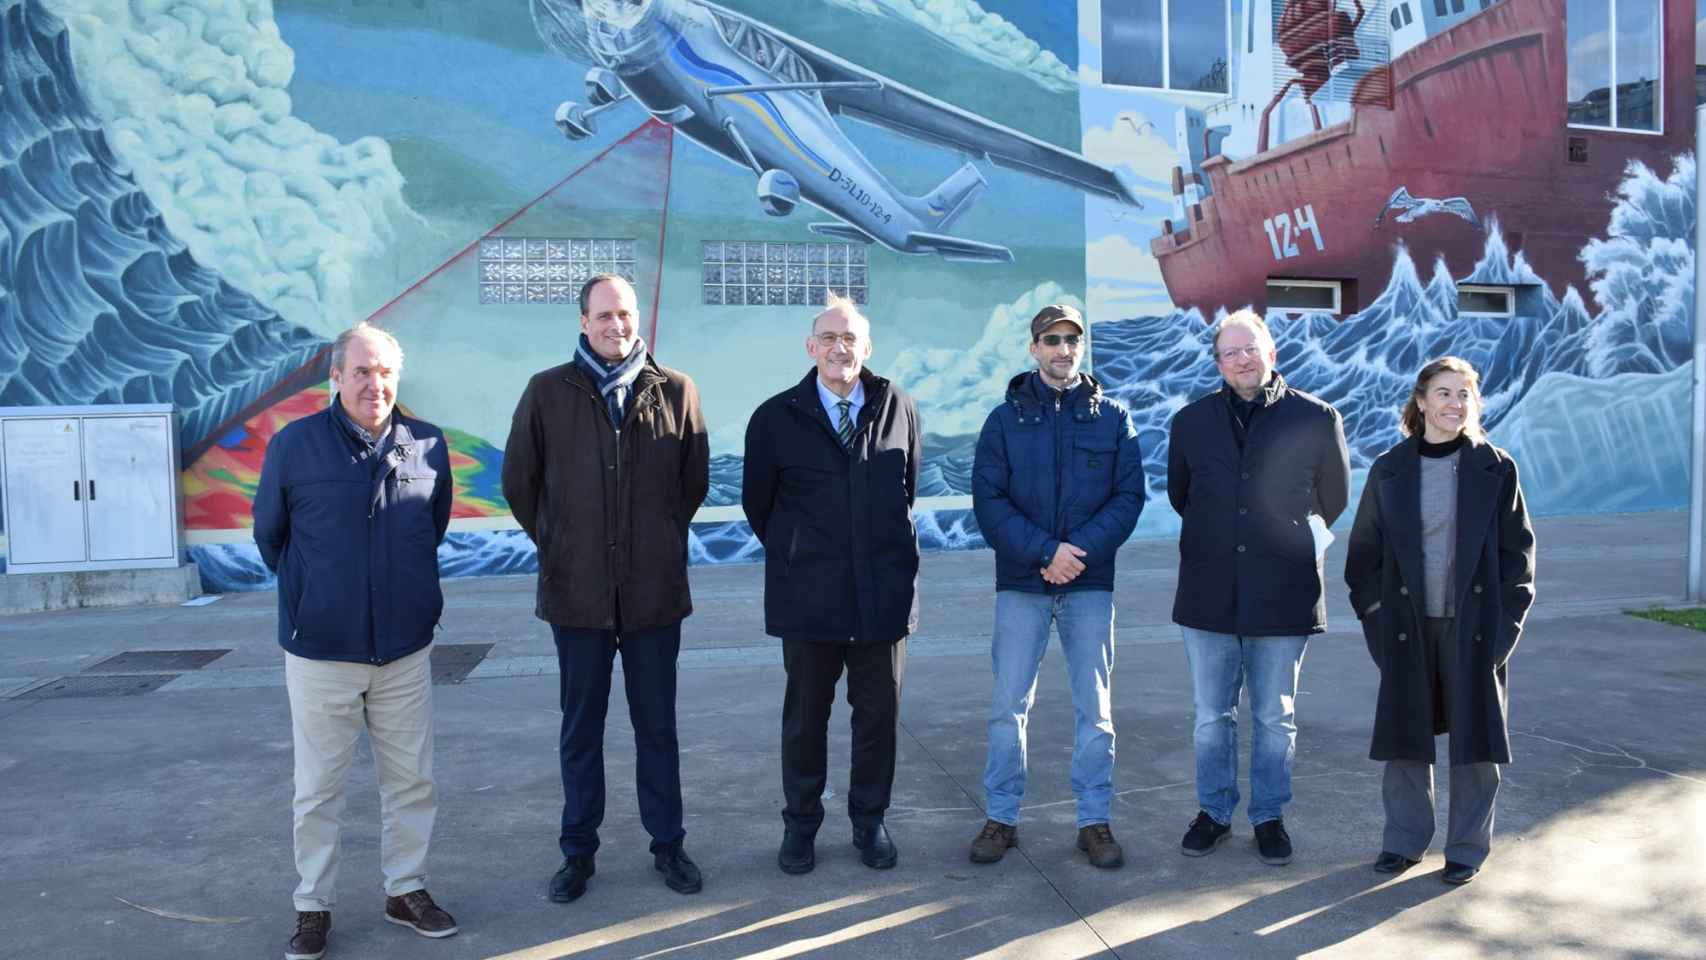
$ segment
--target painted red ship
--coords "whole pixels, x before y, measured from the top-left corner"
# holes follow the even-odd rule
[[[1669,175],[1675,157],[1693,149],[1694,0],[1664,0],[1659,116],[1661,134],[1570,126],[1567,116],[1566,0],[1505,0],[1417,44],[1365,79],[1390,84],[1391,107],[1358,103],[1348,119],[1237,161],[1215,154],[1200,165],[1209,194],[1186,208],[1185,225],[1151,241],[1169,294],[1179,307],[1266,307],[1269,279],[1340,280],[1345,314],[1364,307],[1387,285],[1397,245],[1405,245],[1425,276],[1438,256],[1458,279],[1469,274],[1485,250],[1487,225],[1495,220],[1513,254],[1518,251],[1559,296],[1570,284],[1591,301],[1579,255],[1588,238],[1605,235],[1614,193],[1629,161],[1641,161],[1661,176]],[[1193,175],[1175,170],[1175,193],[1188,189]]]

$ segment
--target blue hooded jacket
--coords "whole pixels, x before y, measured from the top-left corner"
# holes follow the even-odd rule
[[[1136,527],[1146,497],[1143,464],[1135,427],[1125,405],[1104,395],[1099,381],[1085,373],[1077,386],[1063,393],[1048,387],[1033,370],[1010,380],[1005,402],[990,413],[979,437],[972,480],[975,515],[984,538],[997,554],[997,589],[1041,593],[1113,589],[1116,553]],[[1047,584],[1041,574],[1063,541],[1087,551],[1084,572],[1067,585]]]

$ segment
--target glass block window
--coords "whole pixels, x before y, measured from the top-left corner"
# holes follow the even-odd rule
[[[635,279],[635,240],[614,238],[530,238],[494,237],[481,240],[479,247],[479,295],[481,304],[537,304],[572,305],[576,303],[581,285],[592,276],[602,273],[617,274],[632,283]]]
[[[836,242],[765,242],[732,240],[705,242],[702,247],[702,302],[707,305],[738,306],[796,306],[823,305],[829,292],[841,294],[860,306],[868,303],[868,248],[865,244]]]

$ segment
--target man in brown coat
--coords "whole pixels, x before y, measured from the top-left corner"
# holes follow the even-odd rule
[[[587,281],[580,294],[582,336],[574,359],[533,376],[516,408],[503,462],[502,487],[514,516],[536,545],[539,561],[536,615],[552,627],[560,669],[561,726],[559,752],[565,799],[559,842],[565,860],[549,884],[550,900],[567,903],[582,895],[592,874],[604,807],[603,735],[614,656],[620,650],[637,755],[636,771],[641,819],[650,836],[654,865],[671,889],[686,894],[701,890],[701,872],[685,852],[675,714],[676,670],[681,621],[692,611],[686,570],[688,525],[709,490],[709,447],[696,387],[686,374],[658,365],[639,336],[635,290],[621,277],[600,274]]]

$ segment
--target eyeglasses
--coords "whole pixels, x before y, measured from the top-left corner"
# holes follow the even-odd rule
[[[1218,356],[1222,362],[1233,362],[1241,359],[1257,357],[1261,354],[1261,347],[1254,345],[1229,348],[1219,351]]]
[[[1082,335],[1076,334],[1061,335],[1057,334],[1043,334],[1037,340],[1048,347],[1060,346],[1063,342],[1070,347],[1078,347],[1083,339]]]
[[[859,334],[852,332],[840,333],[826,332],[813,335],[814,339],[822,346],[826,348],[832,348],[838,343],[850,349],[856,348],[862,342]]]

